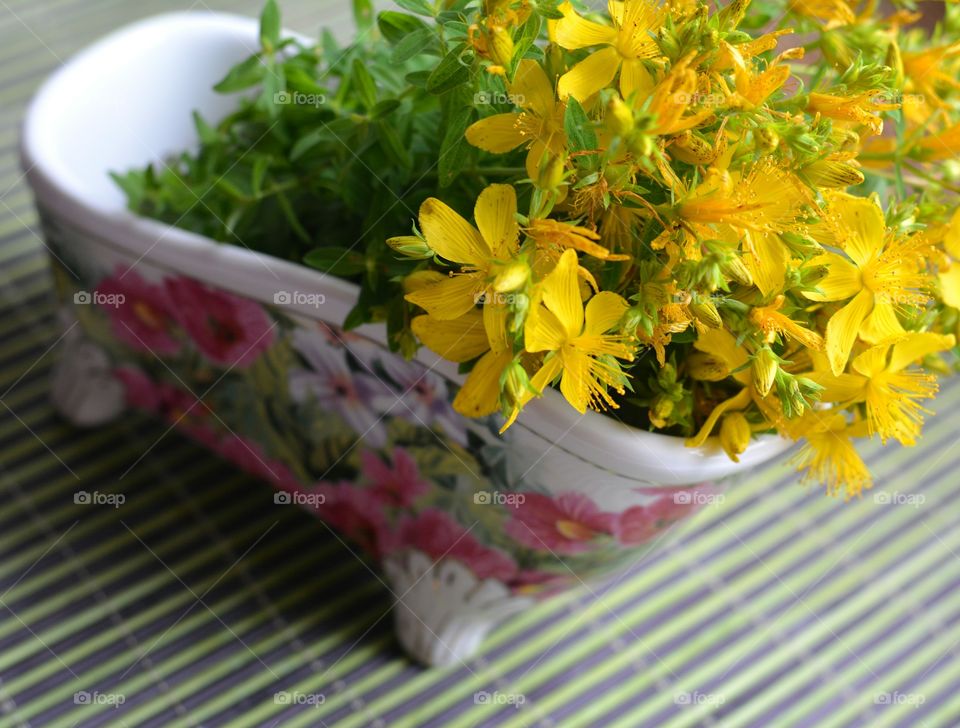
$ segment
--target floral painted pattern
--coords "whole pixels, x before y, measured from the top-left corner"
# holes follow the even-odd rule
[[[248,473],[291,495],[375,561],[412,549],[432,559],[458,562],[479,580],[493,580],[517,595],[546,595],[637,559],[637,550],[650,547],[670,526],[694,513],[710,488],[636,487],[605,503],[587,481],[543,482],[517,459],[511,441],[498,436],[496,422],[467,421],[452,410],[455,385],[419,363],[404,361],[375,342],[327,323],[305,319],[180,275],[154,276],[119,264],[91,283],[115,305],[71,306],[87,336],[108,351],[129,406],[163,420]],[[76,282],[61,273],[57,281],[65,301],[73,296]],[[556,447],[548,457],[574,457]],[[571,459],[570,468],[586,467]]]

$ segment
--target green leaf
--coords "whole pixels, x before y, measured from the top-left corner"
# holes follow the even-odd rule
[[[353,87],[365,109],[369,111],[376,105],[377,90],[376,83],[364,64],[359,58],[353,60],[351,78]]]
[[[205,121],[196,109],[192,113],[194,124],[201,144],[207,146],[215,144],[219,141],[219,133]]]
[[[382,149],[393,162],[407,169],[412,166],[412,161],[407,149],[401,140],[396,130],[390,125],[382,121],[376,122],[377,135]]]
[[[279,46],[280,38],[281,20],[279,8],[275,0],[267,0],[261,15],[260,22],[260,42],[265,51],[271,52]]]
[[[539,15],[534,14],[529,17],[527,21],[523,24],[519,37],[515,40],[514,47],[515,48],[510,71],[510,78],[513,79],[520,61],[538,38],[541,30],[541,20]]]
[[[596,150],[598,144],[596,135],[591,121],[580,104],[574,97],[570,96],[567,102],[567,106],[564,118],[564,130],[570,143],[570,151],[575,152]]]
[[[396,44],[410,33],[427,28],[426,24],[419,19],[407,14],[394,11],[384,11],[379,14],[377,20],[378,27],[385,40],[392,44]]]
[[[474,108],[469,105],[462,105],[452,113],[440,148],[438,164],[438,175],[440,184],[444,187],[449,186],[464,167],[466,161],[471,153],[471,148],[464,138],[465,130],[474,119]]]
[[[418,88],[425,88],[430,75],[430,71],[415,71],[406,75],[404,80],[409,84]]]
[[[435,94],[442,94],[466,83],[470,77],[470,69],[462,63],[461,56],[466,48],[465,44],[459,44],[450,51],[440,62],[429,76],[426,83],[426,91]]]
[[[366,269],[365,256],[360,252],[345,248],[332,246],[313,249],[304,256],[304,263],[312,267],[334,275],[350,277],[363,273]]]
[[[424,28],[416,31],[409,34],[399,41],[395,47],[392,57],[393,62],[399,64],[403,63],[424,51],[428,46],[432,45],[436,37],[433,31]]]
[[[271,158],[267,156],[258,156],[254,162],[252,171],[251,186],[253,196],[258,198],[261,197],[263,189],[263,181],[268,168],[270,164]]]
[[[256,55],[248,58],[232,68],[222,80],[213,87],[216,91],[222,93],[230,93],[249,88],[262,82],[265,72],[265,67],[260,57]]]
[[[433,17],[435,14],[434,8],[425,0],[395,0],[396,4],[400,7],[416,14],[428,17]]]
[[[376,119],[381,118],[389,114],[401,106],[401,102],[397,99],[386,99],[377,103],[372,109],[370,114],[371,118]]]
[[[367,32],[372,28],[374,15],[373,5],[371,0],[353,0],[353,13],[357,31],[362,34]]]

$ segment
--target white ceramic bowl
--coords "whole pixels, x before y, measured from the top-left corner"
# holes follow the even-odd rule
[[[592,575],[599,564],[612,568],[711,497],[714,489],[697,486],[753,467],[785,451],[791,444],[777,437],[760,437],[734,464],[715,443],[692,450],[678,439],[635,429],[599,413],[576,414],[553,389],[530,405],[505,439],[497,438],[495,422],[466,422],[451,412],[448,401],[461,380],[454,367],[424,350],[413,365],[387,351],[383,326],[369,325],[348,334],[337,329],[358,295],[354,285],[288,262],[132,215],[108,173],[146,164],[197,144],[191,110],[215,121],[231,110],[237,99],[211,91],[229,68],[257,48],[257,22],[230,15],[179,13],[155,17],[118,31],[76,56],[45,83],[30,106],[23,129],[22,160],[40,212],[69,332],[52,391],[60,410],[78,424],[102,423],[131,405],[147,409],[280,488],[278,506],[293,503],[309,507],[363,546],[382,565],[395,594],[405,594],[396,617],[401,641],[416,657],[435,665],[471,655],[489,625],[538,596]]]

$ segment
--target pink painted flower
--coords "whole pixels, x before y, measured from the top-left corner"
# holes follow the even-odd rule
[[[229,461],[242,470],[254,476],[265,480],[284,490],[296,490],[302,487],[296,477],[285,463],[269,457],[258,443],[233,433],[228,433],[215,445],[215,449],[219,455]]]
[[[383,505],[370,490],[360,488],[350,481],[337,484],[321,484],[309,491],[323,496],[323,502],[317,506],[317,511],[326,522],[375,558],[384,556],[396,547],[396,538],[390,529],[388,521],[383,511]]]
[[[703,496],[712,493],[713,488],[700,486],[695,488],[685,488],[669,489],[653,502],[643,506],[634,506],[621,513],[616,526],[617,540],[626,545],[636,545],[648,542],[678,521],[688,517],[698,510],[703,501]]]
[[[453,559],[460,561],[480,579],[491,578],[507,582],[517,571],[516,565],[510,557],[498,549],[486,546],[444,512],[431,508],[401,522],[399,529],[399,546],[413,548],[421,551],[434,560]]]
[[[612,533],[616,523],[616,515],[602,512],[590,498],[580,493],[566,492],[554,498],[539,493],[525,493],[523,501],[507,507],[513,508],[512,518],[505,526],[506,532],[519,543],[536,550],[564,554],[575,554],[590,550],[596,537]]]
[[[212,288],[190,278],[177,277],[166,279],[166,288],[174,307],[174,315],[191,337],[200,352],[212,362],[225,367],[247,367],[274,342],[274,326],[260,304],[224,291]]]
[[[115,369],[114,374],[124,385],[128,405],[161,417],[187,436],[205,446],[215,450],[218,446],[219,436],[216,431],[210,424],[212,413],[208,406],[188,392],[164,381],[155,381],[139,368],[133,366],[125,365]]]
[[[104,307],[109,315],[114,336],[129,347],[139,351],[147,351],[158,355],[173,355],[181,349],[181,342],[173,335],[176,323],[172,305],[163,286],[149,283],[133,270],[118,266],[113,275],[103,279],[97,287],[96,292],[100,298],[109,297],[116,303]]]
[[[410,505],[420,496],[429,491],[430,485],[422,479],[415,461],[404,449],[398,447],[394,449],[392,466],[387,464],[375,451],[367,450],[361,452],[362,474],[369,481],[371,492],[386,504],[395,507],[405,507]]]
[[[114,375],[121,381],[125,388],[127,405],[149,412],[157,412],[161,409],[162,398],[159,386],[139,368],[128,366],[122,366],[114,369]]]

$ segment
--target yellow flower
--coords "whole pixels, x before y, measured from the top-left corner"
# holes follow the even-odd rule
[[[753,65],[748,65],[733,46],[727,48],[733,66],[735,89],[741,105],[747,108],[756,108],[761,106],[767,98],[782,86],[790,76],[791,72],[790,66],[781,62],[786,59],[797,59],[803,57],[803,48],[797,48],[791,49],[779,55],[762,71],[758,72]]]
[[[709,356],[709,363],[700,361],[700,366],[711,374],[709,381],[718,381],[723,378],[731,377],[743,387],[737,394],[718,404],[713,408],[697,435],[686,440],[687,447],[699,447],[707,440],[720,418],[727,413],[746,409],[751,403],[755,404],[766,419],[779,427],[783,418],[782,414],[778,414],[776,405],[755,387],[749,364],[750,355],[727,329],[713,328],[701,331],[694,345],[695,349]],[[725,376],[721,377],[721,372],[725,372]]]
[[[732,412],[723,418],[719,435],[721,445],[732,461],[739,462],[739,456],[747,449],[752,435],[751,426],[742,412]]]
[[[636,94],[633,99],[633,105],[638,108],[644,107],[656,120],[646,133],[664,136],[671,136],[698,126],[715,113],[718,103],[708,104],[706,108],[686,114],[700,97],[696,72],[689,67],[694,56],[690,55],[675,63],[669,72],[652,90],[650,94]],[[704,93],[703,98],[708,103],[713,95]]]
[[[571,249],[577,250],[602,260],[617,261],[629,260],[631,256],[611,253],[609,249],[599,244],[600,236],[594,231],[588,228],[550,219],[533,219],[525,229],[525,233],[537,243],[538,248],[548,251]]]
[[[789,8],[793,13],[815,20],[821,23],[826,30],[854,23],[856,16],[849,0],[791,0]]]
[[[874,135],[879,135],[883,129],[883,121],[878,112],[898,109],[901,104],[891,101],[881,88],[846,96],[834,95],[814,92],[810,94],[807,109],[810,113],[818,114],[839,121],[850,122],[868,127]]]
[[[500,408],[500,376],[513,359],[506,330],[507,311],[505,306],[498,304],[488,304],[481,310],[473,309],[462,317],[450,320],[437,319],[429,315],[422,315],[414,318],[411,325],[413,331],[425,346],[445,359],[460,363],[470,361],[480,357],[471,370],[453,402],[454,409],[465,416],[480,417],[491,414]]]
[[[769,306],[755,307],[750,311],[750,320],[763,332],[766,343],[773,343],[778,335],[782,335],[798,343],[802,346],[818,350],[823,349],[824,341],[819,334],[802,326],[784,314],[780,312],[785,302],[785,297],[779,294]]]
[[[419,213],[420,225],[428,246],[439,256],[461,266],[461,271],[439,282],[406,294],[406,300],[424,309],[435,319],[449,320],[461,317],[492,293],[505,291],[504,281],[512,276],[501,277],[502,273],[509,272],[511,261],[519,249],[519,227],[516,217],[517,207],[515,190],[509,185],[493,184],[482,191],[477,201],[474,214],[479,231],[443,202],[431,197],[422,203]]]
[[[960,42],[955,42],[947,46],[940,46],[915,52],[906,52],[902,54],[902,63],[906,90],[911,93],[905,95],[903,104],[904,112],[908,119],[915,124],[924,124],[936,109],[949,109],[949,105],[942,97],[940,91],[947,89],[954,91],[960,90],[960,82],[957,78],[957,61],[960,56]],[[951,64],[947,69],[942,66]]]
[[[938,390],[935,376],[908,366],[930,354],[950,349],[955,345],[955,336],[927,333],[907,333],[894,343],[885,343],[869,348],[853,360],[851,373],[837,375],[822,371],[814,371],[807,376],[825,389],[820,394],[822,401],[840,403],[843,407],[865,402],[869,435],[877,434],[885,444],[891,437],[906,445],[913,445],[922,428],[923,415],[931,412],[919,404],[920,400],[932,398]]]
[[[811,203],[809,194],[795,176],[772,161],[762,160],[746,171],[731,174],[713,169],[702,184],[689,193],[679,192],[680,202],[676,209],[678,217],[684,222],[693,223],[700,237],[709,236],[735,244],[742,241],[747,252],[746,265],[753,280],[765,296],[782,288],[790,255],[778,234],[785,232],[799,232],[802,228],[800,221],[805,207]],[[714,226],[706,231],[698,231],[697,224]]]
[[[863,490],[871,487],[872,479],[869,470],[858,453],[851,438],[866,437],[868,433],[866,422],[861,420],[850,423],[842,413],[808,411],[797,424],[797,428],[804,433],[805,443],[793,461],[800,471],[807,470],[804,480],[811,479],[826,485],[828,495],[837,495],[843,490],[846,499],[860,495]]]
[[[924,136],[916,142],[916,148],[922,152],[924,161],[933,161],[953,159],[960,153],[960,123],[947,127],[937,133]]]
[[[541,391],[560,375],[560,392],[578,412],[584,413],[588,407],[599,410],[618,407],[608,391],[609,387],[622,394],[625,376],[615,359],[632,361],[634,348],[629,337],[607,333],[617,325],[629,306],[624,299],[613,292],[601,292],[592,296],[584,308],[580,292],[577,254],[569,248],[561,255],[556,267],[540,284],[539,296],[540,302],[529,314],[524,329],[525,350],[531,353],[545,352],[542,366],[530,380],[535,391]],[[504,429],[513,422],[522,407],[533,395],[528,393],[518,403]]]
[[[509,94],[523,111],[497,114],[478,120],[466,130],[465,137],[469,143],[488,152],[502,154],[521,146],[527,146],[529,150],[526,164],[528,176],[536,179],[541,161],[548,150],[553,156],[562,157],[565,153],[566,139],[563,126],[565,104],[555,99],[553,87],[540,65],[535,61],[527,59],[520,61],[515,79],[508,87]]]
[[[650,84],[648,76],[641,61],[659,56],[659,50],[652,35],[663,25],[664,11],[651,0],[626,0],[622,3],[610,0],[608,6],[613,25],[607,26],[588,20],[578,15],[568,2],[560,6],[565,16],[556,24],[556,42],[565,49],[573,50],[595,46],[604,46],[593,52],[560,78],[558,91],[562,99],[571,95],[581,102],[610,85],[619,70],[620,74],[619,88],[623,97],[628,99],[634,91]]]
[[[952,259],[948,268],[939,272],[938,277],[940,286],[941,296],[945,304],[954,308],[960,308],[960,207],[954,213],[951,220],[944,233],[943,244],[946,251]]]
[[[834,252],[825,252],[811,261],[812,265],[825,265],[828,271],[826,277],[818,283],[819,292],[804,294],[813,301],[849,301],[829,319],[826,330],[826,351],[833,374],[840,374],[845,368],[855,341],[859,336],[869,343],[878,343],[905,332],[896,315],[896,307],[907,304],[921,305],[928,298],[918,290],[929,286],[929,278],[918,269],[918,240],[897,238],[887,235],[883,213],[877,204],[871,200],[843,193],[834,193],[829,197],[828,218],[848,259]]]

